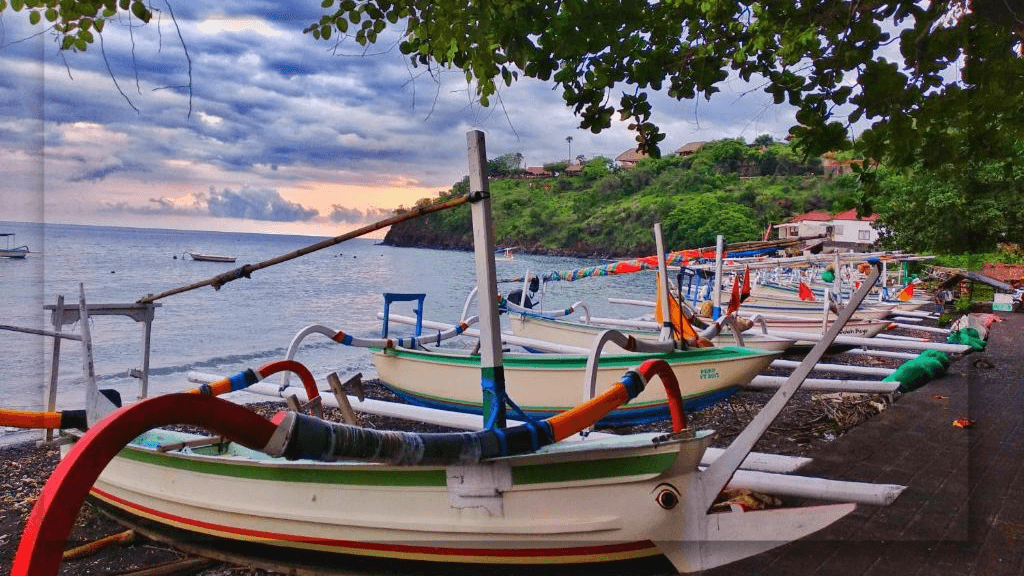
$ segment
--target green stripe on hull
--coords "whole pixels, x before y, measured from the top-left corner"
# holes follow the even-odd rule
[[[207,459],[179,457],[154,453],[146,450],[124,449],[117,456],[127,460],[190,472],[212,475],[291,483],[308,483],[405,487],[446,487],[446,473],[443,468],[417,469],[400,469],[388,466],[386,470],[360,469],[345,469],[347,465],[289,466],[273,465],[273,461],[267,460],[268,465]],[[673,463],[679,453],[669,452],[623,457],[517,465],[512,466],[513,484],[519,485],[578,481],[618,477],[626,477],[661,473]]]
[[[393,486],[446,486],[446,471],[440,468],[407,470],[391,468],[384,470],[361,469],[348,471],[345,464],[329,467],[274,466],[271,459],[260,465],[222,460],[215,460],[166,456],[138,450],[127,449],[121,451],[118,456],[130,460],[186,471],[213,475],[295,483],[308,483]]]
[[[637,475],[658,474],[664,472],[675,460],[677,453],[673,452],[644,456],[616,458],[575,462],[570,465],[563,464],[553,465],[529,465],[512,467],[512,485],[538,484],[602,479],[626,475]]]
[[[672,364],[680,364],[718,361],[726,359],[763,355],[762,351],[736,347],[709,347],[673,352],[650,354],[619,354],[601,355],[600,366],[627,369],[635,367],[641,361],[651,359],[662,359]],[[587,357],[582,355],[528,354],[526,355],[507,355],[503,357],[503,365],[506,370],[510,368],[564,369],[579,369],[586,366]],[[480,356],[464,356],[456,354],[422,353],[401,349],[386,349],[383,354],[455,365],[480,366]],[[375,348],[372,352],[382,352]]]

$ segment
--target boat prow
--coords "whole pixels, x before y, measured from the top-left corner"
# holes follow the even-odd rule
[[[748,558],[812,534],[834,523],[854,510],[855,504],[844,503],[827,505],[711,514],[686,525],[694,531],[686,535],[681,542],[655,542],[658,547],[680,573],[699,572]]]

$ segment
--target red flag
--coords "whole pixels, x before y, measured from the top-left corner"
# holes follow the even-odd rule
[[[735,278],[733,283],[731,296],[729,305],[727,309],[727,314],[730,314],[738,310],[741,301],[740,292],[740,283],[739,278]]]
[[[751,292],[749,266],[745,266],[744,274],[743,283],[741,294],[740,302],[744,301],[750,296]]]
[[[914,293],[913,282],[910,282],[904,289],[900,291],[897,297],[901,301],[905,302],[910,300]]]
[[[815,301],[814,295],[810,288],[802,281],[799,284],[798,294],[800,299],[806,301]]]
[[[763,236],[763,241],[768,241],[771,236],[772,228],[772,226],[770,222],[766,229]]]

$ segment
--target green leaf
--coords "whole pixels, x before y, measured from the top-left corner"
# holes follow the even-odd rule
[[[321,5],[322,8],[329,8],[334,4],[334,0],[322,0]]]
[[[2,12],[7,9],[7,4],[6,0],[0,0],[0,12]]]
[[[123,10],[128,10],[130,6],[130,0],[119,0],[119,7]]]
[[[105,20],[99,19],[101,20],[95,20],[94,23],[94,27],[96,31],[102,33],[105,24]]]
[[[32,25],[35,25],[39,23],[41,19],[41,14],[37,11],[32,11],[29,15],[29,20]]]
[[[131,10],[134,15],[144,22],[148,22],[151,17],[151,12],[146,8],[145,4],[141,1],[136,0],[131,6]]]
[[[46,9],[45,16],[46,20],[51,23],[56,21],[58,17],[58,14],[56,10],[52,8]]]
[[[71,36],[64,36],[62,43],[61,50],[69,50],[74,44],[75,39]]]
[[[24,1],[22,0],[12,0],[11,2],[11,6],[15,12],[21,11],[24,6]]]

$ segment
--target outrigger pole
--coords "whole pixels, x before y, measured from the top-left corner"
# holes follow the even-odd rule
[[[723,454],[701,473],[702,481],[694,484],[701,493],[691,495],[698,504],[706,511],[729,481],[739,466],[800,386],[865,298],[880,276],[881,265],[878,259],[873,259],[872,270],[839,313],[836,319],[799,365],[756,416],[732,442]]]
[[[253,272],[308,254],[401,222],[418,218],[431,213],[441,211],[458,206],[470,201],[470,195],[459,195],[445,201],[418,207],[338,236],[333,237],[289,253],[253,264],[248,264],[205,280],[155,294],[151,294],[139,299],[137,303],[142,304],[154,302],[165,297],[189,291],[206,286],[211,286],[216,290],[228,282],[242,278],[249,278]]]

